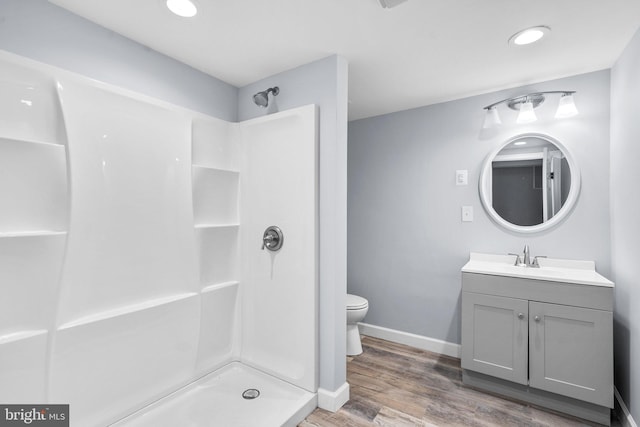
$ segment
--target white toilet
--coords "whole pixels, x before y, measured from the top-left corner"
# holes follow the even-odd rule
[[[365,298],[355,295],[347,294],[347,300],[346,304],[347,312],[347,355],[352,356],[358,355],[362,353],[362,348],[360,336],[357,323],[362,321],[368,312],[368,302]]]

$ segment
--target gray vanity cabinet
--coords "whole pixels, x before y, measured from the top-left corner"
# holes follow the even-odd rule
[[[529,302],[530,317],[529,328],[529,385],[535,388],[571,397],[604,406],[613,407],[613,364],[612,327],[613,321],[612,312],[547,303]]]
[[[461,364],[463,369],[469,369],[474,371],[521,384],[528,384],[528,301],[526,300],[474,293],[464,292],[462,300],[462,338],[463,342]]]
[[[613,288],[462,272],[462,343],[461,362],[465,383],[492,391],[517,397],[545,406],[547,401],[556,409],[584,417],[587,402],[603,409],[598,412],[606,417],[606,408],[613,408]],[[607,418],[597,419],[601,422]]]

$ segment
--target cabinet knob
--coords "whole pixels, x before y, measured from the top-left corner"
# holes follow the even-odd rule
[[[534,316],[534,321],[536,322],[540,322],[540,317],[538,316]]]
[[[523,319],[524,318],[524,314],[522,313],[518,313],[518,316],[516,316],[520,319]]]

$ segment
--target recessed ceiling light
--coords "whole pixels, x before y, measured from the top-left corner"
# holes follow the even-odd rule
[[[525,145],[528,143],[525,141],[517,141],[519,142],[515,142],[514,145],[518,146]]]
[[[182,17],[194,17],[197,13],[197,9],[194,3],[190,0],[166,0],[166,5],[169,10],[175,14]]]
[[[550,33],[550,28],[546,26],[536,26],[520,31],[509,38],[509,45],[525,45],[533,43],[539,40],[545,36],[549,31]]]

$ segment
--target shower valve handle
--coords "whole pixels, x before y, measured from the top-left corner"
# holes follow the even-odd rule
[[[271,251],[277,251],[282,247],[283,243],[283,234],[280,228],[276,226],[270,226],[264,231],[263,237],[262,250],[267,249]]]
[[[263,250],[265,249],[265,247],[270,246],[275,239],[277,239],[272,235],[270,234],[263,237],[262,251]]]

